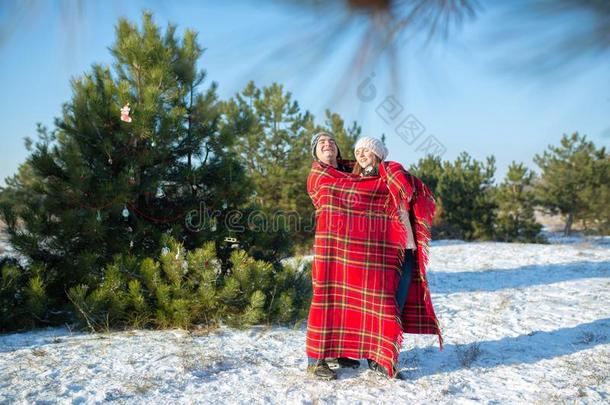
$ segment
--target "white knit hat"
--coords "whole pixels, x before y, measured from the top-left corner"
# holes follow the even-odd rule
[[[375,154],[382,162],[387,157],[389,152],[383,143],[379,139],[371,137],[365,137],[358,139],[354,148],[354,155],[356,150],[360,148],[367,148]]]

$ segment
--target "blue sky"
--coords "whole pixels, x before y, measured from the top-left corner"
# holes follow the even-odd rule
[[[534,170],[533,156],[544,151],[549,144],[558,144],[562,134],[579,131],[600,146],[610,146],[610,66],[592,60],[581,64],[577,70],[562,76],[537,76],[503,73],[491,63],[496,46],[481,40],[492,22],[484,15],[463,28],[446,43],[436,43],[426,48],[408,44],[400,48],[398,68],[403,79],[401,88],[391,87],[383,64],[352,78],[344,92],[336,94],[337,85],[349,69],[347,62],[360,32],[356,26],[345,34],[343,46],[322,58],[307,61],[312,44],[302,40],[303,55],[290,54],[290,60],[264,57],[284,43],[304,37],[309,29],[322,21],[331,22],[326,15],[306,14],[303,9],[282,6],[275,2],[234,1],[224,5],[218,1],[197,2],[115,1],[84,1],[80,19],[64,2],[38,0],[23,14],[7,22],[7,11],[0,10],[0,24],[15,26],[0,47],[1,122],[0,180],[12,175],[28,153],[22,143],[25,136],[35,137],[36,122],[52,127],[54,118],[60,115],[61,105],[71,98],[70,79],[89,70],[92,63],[112,63],[108,47],[114,42],[114,26],[121,15],[139,23],[142,8],[153,10],[156,22],[163,26],[169,21],[178,25],[178,33],[189,27],[198,32],[200,44],[207,49],[201,60],[201,67],[207,70],[209,79],[218,82],[221,99],[241,90],[250,79],[263,86],[275,81],[284,84],[303,109],[309,110],[321,121],[325,107],[338,112],[349,122],[356,120],[362,126],[364,135],[377,136],[386,135],[391,159],[409,166],[425,154],[417,146],[431,135],[443,146],[442,160],[452,160],[464,150],[480,161],[493,154],[497,161],[496,181],[502,180],[511,161],[521,161]],[[410,145],[397,133],[396,126],[410,115],[425,127],[422,136]],[[376,94],[373,100],[365,101],[358,97],[357,87],[372,73]],[[376,112],[393,100],[401,104],[402,112],[386,123]]]

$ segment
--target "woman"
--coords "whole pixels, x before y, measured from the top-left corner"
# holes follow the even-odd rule
[[[365,137],[358,140],[354,148],[354,153],[357,163],[354,167],[353,173],[360,176],[379,176],[379,166],[383,160],[387,157],[388,153],[387,149],[380,140],[370,137]],[[401,220],[406,229],[407,235],[407,245],[404,254],[404,259],[401,269],[401,276],[396,293],[397,311],[398,316],[402,314],[406,301],[412,275],[413,259],[416,248],[408,211],[403,200],[398,207]],[[387,376],[389,372],[373,360],[367,358],[368,364],[370,369],[380,372]],[[412,194],[407,199],[406,204],[410,201]]]
[[[317,155],[308,178],[307,189],[316,210],[316,231],[312,271],[313,293],[307,328],[307,354],[310,361],[308,370],[318,378],[334,378],[325,361],[326,358],[371,359],[370,367],[384,371],[390,378],[396,375],[395,364],[398,358],[403,332],[437,334],[442,345],[439,326],[432,307],[425,277],[429,236],[429,227],[434,210],[434,200],[426,186],[395,162],[376,163],[380,174],[373,176],[361,176],[339,170],[339,162],[329,158],[335,148],[331,143],[315,144],[312,138],[312,154]],[[409,288],[409,302],[400,313],[396,295],[409,241],[406,227],[401,221],[399,207],[408,203],[416,193],[413,216],[422,224],[414,233],[417,249],[417,272]],[[354,166],[354,162],[341,163]]]

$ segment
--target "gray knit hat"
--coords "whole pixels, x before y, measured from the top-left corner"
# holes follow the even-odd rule
[[[335,136],[329,132],[324,131],[316,133],[312,136],[311,141],[311,149],[312,157],[317,160],[316,151],[316,147],[320,137],[324,135],[329,137],[335,141],[336,142]],[[341,153],[339,148],[337,144],[337,159],[341,159]]]

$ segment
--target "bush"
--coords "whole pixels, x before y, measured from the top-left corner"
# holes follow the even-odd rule
[[[216,256],[214,242],[208,242],[202,247],[189,252],[176,240],[168,238],[157,260],[150,258],[140,260],[124,255],[117,256],[112,264],[105,267],[102,284],[94,288],[81,284],[70,289],[68,295],[83,326],[93,331],[116,328],[169,327],[188,328],[196,324],[215,325],[222,321],[232,326],[240,327],[254,324],[275,322],[288,323],[304,318],[308,310],[311,294],[310,270],[298,270],[297,265],[273,266],[269,263],[254,259],[241,250],[233,251],[230,256],[231,267],[225,272]]]
[[[45,267],[37,263],[26,269],[22,268],[16,260],[4,258],[0,262],[0,332],[34,327],[48,320],[48,313],[49,304],[45,288]]]

